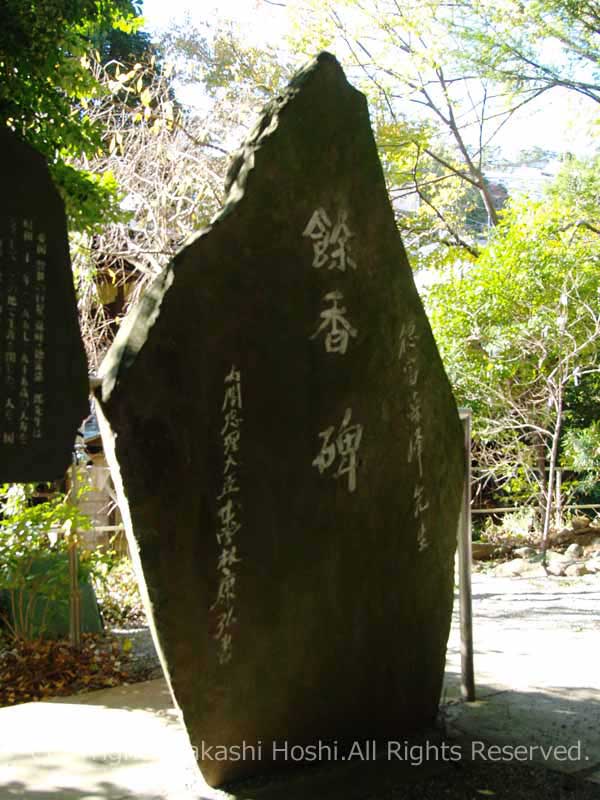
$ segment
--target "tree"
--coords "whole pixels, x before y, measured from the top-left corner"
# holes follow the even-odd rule
[[[519,99],[518,103],[529,102],[549,90],[561,87],[600,104],[600,7],[592,0],[532,0],[463,0],[456,4],[452,22],[454,32],[462,40],[467,63],[480,74],[505,82]]]
[[[313,54],[315,47],[327,47],[338,53],[369,97],[372,116],[392,197],[400,196],[406,205],[408,194],[417,199],[409,215],[399,203],[399,222],[407,242],[420,246],[420,251],[411,252],[415,266],[452,264],[458,258],[475,259],[488,231],[498,223],[498,206],[486,178],[494,146],[501,142],[507,126],[522,107],[551,88],[563,87],[592,100],[600,98],[600,35],[598,7],[586,0],[462,0],[448,4],[439,0],[399,3],[394,0],[329,0],[311,4],[301,3],[288,0],[298,26],[293,45]],[[475,233],[467,224],[472,215],[474,194],[485,211],[485,226]]]
[[[598,292],[598,261],[600,257],[600,232],[586,213],[590,201],[567,189],[595,168],[589,164],[567,164],[562,176],[542,200],[526,198],[511,204],[476,264],[455,272],[430,290],[427,303],[434,332],[459,401],[473,408],[478,461],[487,471],[482,480],[492,476],[500,484],[520,479],[529,489],[527,494],[542,497],[543,537],[546,542],[552,511],[553,474],[557,466],[573,388],[600,370],[600,296]]]
[[[46,157],[54,180],[65,199],[71,228],[84,228],[104,219],[117,218],[118,212],[116,185],[110,174],[103,176],[84,168],[74,168],[72,161],[84,155],[92,158],[102,145],[102,130],[87,113],[100,94],[100,88],[89,68],[89,55],[94,43],[116,28],[130,34],[135,28],[139,9],[135,0],[36,0],[25,3],[20,0],[5,0],[0,9],[0,124],[6,125]]]
[[[418,213],[414,216],[404,215],[399,221],[408,238],[427,246],[428,256],[438,247],[433,264],[452,263],[457,257],[476,258],[485,232],[498,223],[498,207],[486,177],[487,155],[503,124],[505,108],[500,108],[493,81],[464,65],[459,42],[451,26],[452,7],[438,0],[402,3],[390,0],[332,2],[313,4],[311,24],[303,20],[303,34],[295,44],[313,52],[316,38],[319,46],[333,48],[340,56],[369,98],[376,135],[392,197],[411,195],[418,197]],[[475,195],[485,211],[486,230],[473,231],[467,224],[467,215],[475,205]],[[418,255],[420,263],[432,261],[422,250]],[[429,230],[429,241],[423,236],[425,227]],[[304,2],[301,13],[306,14]]]
[[[266,97],[283,81],[283,69],[259,51],[241,46],[234,28],[214,23],[211,30],[200,31],[189,25],[169,30],[157,47],[158,56],[128,66],[118,62],[94,65],[94,75],[103,92],[88,110],[91,122],[103,130],[103,149],[86,164],[94,173],[113,173],[123,195],[122,206],[128,213],[127,218],[105,224],[102,229],[72,237],[72,253],[78,291],[81,325],[90,365],[96,369],[124,316],[145,286],[164,268],[190,235],[204,227],[221,207],[224,200],[224,183],[230,156]],[[177,102],[175,88],[202,81],[206,90],[201,111]]]
[[[177,79],[183,84],[200,83],[210,98],[227,103],[229,112],[234,112],[234,121],[243,119],[243,125],[248,126],[248,115],[259,113],[264,103],[280,90],[284,88],[294,71],[289,59],[284,58],[268,45],[263,49],[243,43],[243,33],[234,22],[212,17],[210,22],[200,26],[194,25],[189,18],[169,28],[161,37],[159,48],[164,57],[176,65]]]

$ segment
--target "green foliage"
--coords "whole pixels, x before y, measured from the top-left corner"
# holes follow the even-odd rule
[[[596,157],[585,159],[568,158],[556,180],[549,189],[549,196],[566,206],[569,212],[569,219],[575,222],[586,223],[593,226],[597,221],[600,202],[600,157]]]
[[[278,90],[286,70],[268,53],[244,45],[235,27],[217,20],[199,28],[185,22],[166,32],[154,56],[127,65],[117,62],[93,65],[102,92],[87,110],[91,121],[102,126],[105,150],[79,164],[96,175],[113,175],[129,212],[115,223],[105,216],[102,230],[71,236],[71,251],[79,303],[80,323],[90,365],[96,369],[125,314],[149,282],[167,265],[191,234],[205,226],[222,205],[229,155],[239,144],[265,98]],[[197,100],[198,87],[204,89],[201,110],[184,102],[189,85],[192,103]]]
[[[482,465],[491,469],[497,478],[507,480],[521,464],[533,493],[537,492],[539,444],[547,458],[558,430],[555,423],[569,420],[569,400],[582,380],[590,381],[598,369],[598,345],[600,341],[600,296],[597,289],[600,260],[600,235],[588,213],[595,207],[589,196],[573,190],[578,174],[590,175],[590,165],[567,164],[563,175],[543,200],[522,199],[511,203],[476,263],[448,272],[429,292],[427,303],[435,335],[459,403],[473,407],[477,452]],[[584,185],[596,187],[591,179]]]
[[[390,196],[397,212],[398,225],[413,266],[417,269],[428,268],[439,269],[454,264],[458,256],[470,260],[476,257],[477,251],[475,239],[483,233],[487,233],[488,219],[479,193],[474,187],[459,176],[461,165],[450,148],[444,148],[435,144],[438,132],[433,125],[403,119],[396,123],[384,122],[376,128],[376,138]]]
[[[30,485],[6,484],[0,490],[2,519],[0,523],[0,589],[8,593],[11,622],[7,621],[13,635],[18,638],[29,639],[44,633],[45,622],[50,604],[69,604],[69,580],[68,563],[65,555],[75,531],[89,527],[89,519],[84,515],[63,496],[31,506],[30,500],[34,487]],[[81,558],[79,579],[83,581],[93,568],[90,559]]]
[[[100,88],[91,71],[88,56],[93,45],[115,28],[126,34],[132,33],[138,24],[136,20],[137,8],[133,0],[36,0],[25,3],[20,0],[6,0],[0,7],[0,124],[7,125],[20,137],[45,156],[54,179],[66,202],[71,229],[77,230],[107,217],[115,218],[117,197],[113,186],[71,166],[73,158],[83,155],[92,156],[102,147],[102,127],[91,122],[87,113],[88,104],[99,96]]]
[[[454,5],[452,30],[462,43],[464,56],[471,67],[492,79],[506,81],[515,93],[526,100],[554,87],[562,87],[576,92],[596,102],[600,102],[600,11],[597,4],[583,0],[463,0]]]
[[[460,259],[475,259],[490,230],[498,221],[498,203],[486,179],[496,149],[519,107],[551,88],[562,87],[600,102],[600,15],[597,6],[584,0],[464,0],[450,4],[434,0],[417,1],[373,0],[368,4],[355,0],[290,0],[287,6],[296,22],[293,46],[311,56],[320,47],[326,47],[340,56],[352,79],[367,95],[391,195],[396,202],[400,227],[415,267],[448,267]],[[408,210],[399,201],[411,199],[414,207]],[[543,153],[535,149],[527,156],[536,157]]]
[[[551,197],[540,201],[525,199],[512,204],[476,264],[456,272],[433,288],[428,298],[435,330],[461,402],[469,401],[486,408],[491,403],[484,385],[492,380],[498,384],[526,386],[541,369],[551,371],[561,351],[560,320],[566,292],[577,292],[582,302],[596,303],[600,252],[598,235],[582,232],[577,236],[577,210]],[[571,332],[583,341],[588,323],[581,314],[582,306],[567,307]],[[523,350],[523,342],[544,342],[545,351],[542,361],[526,357],[529,350]]]
[[[129,67],[133,67],[137,63],[147,60],[148,54],[152,54],[155,48],[148,33],[138,29],[133,29],[129,22],[125,27],[121,26],[99,31],[90,37],[92,45],[102,63],[107,64],[111,62],[116,62]]]
[[[122,221],[125,216],[119,205],[120,196],[118,184],[112,172],[108,171],[101,174],[91,172],[85,169],[78,169],[64,162],[57,162],[52,170],[54,180],[62,189],[71,231],[80,231],[95,232],[108,223]]]
[[[585,428],[575,428],[566,432],[564,443],[564,463],[573,470],[600,470],[600,421],[597,420]]]
[[[566,396],[565,433],[562,443],[560,465],[563,469],[576,471],[575,476],[568,481],[563,480],[563,484],[568,483],[567,489],[573,497],[578,497],[572,502],[595,503],[600,502],[600,484],[598,480],[600,469],[600,374],[588,374],[581,377],[577,384],[569,386]]]
[[[313,53],[314,37],[337,53],[348,70],[351,80],[367,95],[391,195],[394,200],[399,223],[415,267],[447,267],[459,258],[476,258],[481,240],[498,220],[495,202],[485,178],[488,151],[500,127],[496,96],[476,73],[462,69],[460,49],[450,30],[452,7],[438,0],[398,2],[391,0],[375,0],[368,5],[355,0],[314,2],[307,4],[289,3],[300,19],[294,45]]]
[[[494,522],[492,518],[488,518],[484,524],[484,528],[481,534],[481,541],[509,547],[531,546],[535,547],[539,545],[539,537],[534,530],[534,523],[535,509],[524,507],[518,511],[503,513],[501,522]]]
[[[227,103],[236,119],[249,102],[256,103],[256,111],[278,91],[282,89],[293,74],[291,66],[270,47],[258,48],[243,43],[243,34],[234,23],[217,18],[201,26],[195,26],[189,18],[171,28],[161,37],[160,48],[162,58],[176,64],[177,78],[184,83],[201,83],[211,98]]]

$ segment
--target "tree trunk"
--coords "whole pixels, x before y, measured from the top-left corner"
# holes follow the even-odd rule
[[[493,202],[493,198],[482,173],[479,173],[479,191],[483,201],[488,217],[488,223],[490,227],[495,227],[498,223],[498,214]]]
[[[539,493],[538,498],[537,521],[543,533],[543,527],[546,513],[547,501],[546,463],[546,448],[542,437],[538,434],[537,441],[534,446],[535,450],[536,470],[538,475]]]

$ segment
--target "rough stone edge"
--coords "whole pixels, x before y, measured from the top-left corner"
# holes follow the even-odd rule
[[[69,223],[65,201],[54,179],[46,156],[7,125],[0,125],[0,146],[3,146],[11,158],[16,159],[17,164],[23,164],[29,170],[39,170],[44,176],[44,192],[56,207],[51,216],[52,220],[60,215],[61,227],[58,236],[54,230],[56,238],[55,253],[64,258],[65,270],[64,292],[69,294],[70,313],[73,318],[69,321],[74,324],[74,333],[77,338],[82,382],[81,387],[76,386],[72,391],[72,397],[81,388],[81,395],[77,398],[81,405],[80,411],[81,419],[72,432],[75,437],[77,427],[89,412],[89,396],[88,385],[90,368],[84,343],[77,306],[77,295],[72,275],[73,266],[69,244]],[[64,472],[70,467],[70,460],[68,456],[63,471],[52,478],[47,474],[38,478],[43,481],[64,479]],[[77,364],[72,360],[69,367],[71,384],[76,378]],[[29,472],[26,478],[14,482],[32,482]],[[22,196],[21,186],[16,194]],[[22,198],[17,205],[18,209],[22,204]],[[77,405],[73,402],[73,408]]]
[[[295,73],[285,90],[265,105],[256,124],[241,146],[234,154],[227,172],[225,183],[226,197],[222,207],[207,226],[188,237],[175,257],[154,280],[146,290],[134,308],[130,311],[101,364],[98,375],[101,380],[101,398],[103,403],[109,400],[123,373],[135,360],[146,341],[150,330],[158,318],[162,301],[173,282],[176,265],[187,248],[196,241],[208,235],[214,228],[234,211],[245,196],[248,178],[255,165],[255,154],[278,128],[281,114],[321,64],[328,63],[337,68],[347,82],[343,69],[333,54],[323,51]]]
[[[110,424],[105,415],[101,404],[95,397],[94,405],[100,429],[104,449],[117,496],[119,506],[135,573],[138,580],[138,586],[145,611],[155,650],[157,655],[175,707],[181,718],[181,709],[178,704],[172,686],[168,664],[163,651],[160,638],[155,624],[154,607],[149,594],[141,560],[139,545],[135,536],[129,503],[125,490],[119,463],[116,456],[115,437]]]
[[[323,51],[295,73],[285,90],[265,105],[255,125],[241,146],[233,155],[225,180],[225,190],[227,194],[223,207],[215,216],[211,222],[213,224],[228,215],[244,194],[248,176],[254,167],[254,154],[261,147],[262,143],[274,133],[278,126],[281,113],[299,92],[314,71],[323,63],[329,63],[338,69],[345,76],[341,67],[335,56],[327,52]]]
[[[63,212],[65,219],[65,228],[68,232],[68,225],[65,202],[53,179],[48,162],[45,156],[26,140],[21,138],[16,131],[7,126],[0,128],[0,144],[3,138],[8,144],[8,149],[15,153],[20,145],[27,154],[26,159],[21,159],[23,163],[27,162],[27,166],[31,167],[33,161],[38,163],[32,168],[43,170],[48,181],[48,187],[54,196],[54,200],[59,204]],[[70,254],[67,246],[67,250],[69,257],[69,265],[71,265]]]

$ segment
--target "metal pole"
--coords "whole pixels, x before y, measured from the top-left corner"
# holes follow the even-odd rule
[[[472,600],[471,571],[472,558],[471,527],[471,410],[462,408],[458,411],[463,425],[464,439],[465,477],[463,491],[463,498],[459,523],[458,542],[459,568],[460,629],[461,645],[461,695],[468,702],[475,701]]]
[[[555,524],[558,530],[562,527],[562,516],[563,512],[562,505],[562,470],[558,467],[556,471],[555,504]]]
[[[71,536],[68,553],[69,557],[70,601],[69,629],[71,646],[76,649],[81,649],[81,607],[78,574],[79,559],[77,539],[77,530],[71,532]],[[70,503],[75,507],[77,498],[78,480],[77,470],[78,462],[76,450],[73,454],[71,470]]]

